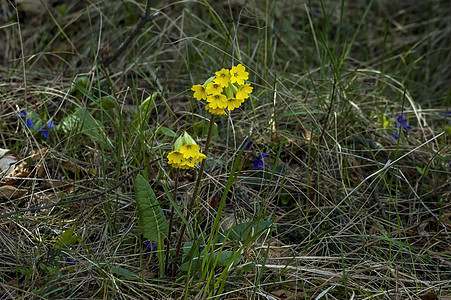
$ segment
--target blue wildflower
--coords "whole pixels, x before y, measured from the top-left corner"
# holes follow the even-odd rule
[[[447,110],[449,111],[444,111],[440,113],[443,115],[444,115],[447,122],[448,125],[450,121],[449,119],[451,119],[447,116],[451,116],[451,110]]]
[[[404,134],[406,135],[408,134],[408,130],[412,129],[412,126],[407,125],[407,123],[405,119],[404,118],[404,113],[403,113],[399,116],[398,116],[395,122],[395,127],[397,128],[401,128]]]
[[[68,266],[72,266],[77,264],[77,262],[72,261],[70,258],[66,258],[66,263]]]
[[[41,136],[42,136],[46,139],[48,139],[49,133],[51,133],[50,129],[54,127],[54,123],[55,122],[52,121],[48,122],[46,126],[44,126],[39,129],[41,132]]]
[[[35,124],[31,119],[26,119],[26,126],[29,128],[33,127]]]
[[[396,140],[398,140],[399,136],[399,132],[397,129],[393,134],[389,135]]]
[[[253,142],[252,140],[249,140],[249,138],[246,138],[243,142],[239,147],[239,149],[241,149],[245,146],[244,152],[245,151],[249,151],[250,147],[252,146]]]
[[[19,115],[21,115],[25,117],[26,119],[25,122],[27,127],[30,128],[34,126],[36,124],[30,119],[26,118],[27,115],[27,113],[25,109],[23,112],[19,112]]]
[[[400,130],[402,130],[403,133],[406,137],[409,133],[409,130],[412,129],[412,126],[409,126],[404,118],[404,113],[403,113],[397,117],[394,124],[395,124],[395,128],[398,128],[398,130],[397,130],[391,135],[389,135],[395,139],[398,139]]]
[[[264,153],[260,155],[254,160],[253,165],[254,170],[256,170],[264,168],[264,163],[263,159],[269,154],[266,153]]]
[[[146,249],[147,255],[149,255],[156,256],[157,244],[156,242],[152,242],[148,240],[147,239],[144,243]]]

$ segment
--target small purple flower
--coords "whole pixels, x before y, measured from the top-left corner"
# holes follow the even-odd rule
[[[26,124],[28,128],[30,128],[34,126],[36,124],[30,119],[26,119]]]
[[[245,145],[244,151],[249,151],[250,147],[252,146],[253,142],[252,140],[249,140],[249,138],[246,138],[243,142],[239,147],[239,149],[242,149]]]
[[[442,115],[444,115],[448,125],[450,123],[450,119],[449,116],[451,116],[451,110],[449,110],[441,112]]]
[[[263,159],[268,155],[267,153],[263,153],[260,155],[254,160],[253,165],[254,170],[256,170],[264,168],[264,163]]]
[[[69,258],[66,259],[66,263],[68,266],[72,266],[77,264],[77,263],[73,261]]]
[[[409,133],[409,130],[412,129],[412,126],[409,126],[404,118],[404,113],[403,113],[397,117],[394,124],[395,124],[395,128],[398,128],[398,130],[397,130],[391,135],[389,135],[395,139],[398,139],[399,137],[399,132],[401,129],[403,133],[406,137]]]
[[[390,136],[396,140],[398,140],[399,136],[399,131],[397,130],[395,131],[394,132],[394,133],[390,135]]]
[[[149,255],[156,256],[157,244],[156,242],[152,242],[148,240],[147,239],[144,243],[146,249],[147,255]]]
[[[42,136],[46,139],[48,139],[49,133],[51,133],[50,129],[54,127],[54,123],[55,122],[52,121],[48,122],[46,126],[44,126],[39,129],[41,132],[41,136]]]
[[[21,115],[25,117],[26,119],[25,122],[27,127],[30,128],[34,126],[36,124],[30,119],[26,118],[27,115],[27,113],[25,109],[23,112],[19,112],[19,115]]]
[[[404,118],[404,113],[403,113],[399,116],[398,116],[395,122],[395,127],[397,128],[401,128],[404,134],[406,135],[408,134],[408,130],[412,129],[412,126],[407,125],[407,123],[405,119]]]

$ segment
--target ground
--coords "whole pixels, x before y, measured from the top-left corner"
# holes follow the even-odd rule
[[[451,66],[451,4],[446,1],[295,1],[95,1],[0,1],[0,86],[0,294],[2,299],[64,298],[239,299],[451,299],[450,107]],[[229,69],[240,64],[245,67],[248,98],[233,103],[239,107],[213,117],[190,88],[201,85],[223,68]],[[179,172],[166,158],[186,131],[207,159]]]

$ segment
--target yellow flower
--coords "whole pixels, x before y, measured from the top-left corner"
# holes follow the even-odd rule
[[[228,85],[230,81],[230,73],[228,69],[224,69],[224,68],[219,71],[215,73],[216,75],[214,82],[219,84],[224,88],[226,88]]]
[[[229,98],[227,101],[227,109],[230,111],[234,110],[236,108],[240,107],[244,100],[236,98]]]
[[[182,161],[182,162],[178,164],[174,164],[173,167],[176,168],[185,169],[194,168],[194,163],[193,163],[188,160],[186,160]]]
[[[187,143],[180,148],[180,151],[185,159],[188,159],[192,157],[196,157],[198,154],[200,149],[198,145],[190,143]]]
[[[219,94],[223,91],[223,87],[218,83],[212,82],[208,84],[206,90],[207,94],[211,94],[214,95]]]
[[[230,69],[231,78],[230,76],[230,81],[233,83],[237,82],[239,85],[243,85],[244,84],[244,80],[247,80],[248,78],[249,73],[245,71],[245,67],[243,65],[239,64],[237,66],[233,66],[231,70]]]
[[[242,100],[249,98],[249,94],[252,93],[253,89],[253,87],[248,83],[245,84],[240,86],[239,86],[236,94],[236,98],[240,99],[244,99]]]
[[[221,94],[216,94],[207,97],[207,102],[209,102],[209,107],[214,109],[219,108],[221,108],[222,109],[227,107],[227,99],[225,95]]]
[[[192,156],[191,162],[194,163],[198,163],[205,159],[206,159],[206,155],[205,155],[201,153],[197,153],[197,156],[193,157]]]
[[[227,115],[227,114],[223,108],[212,108],[209,103],[208,105],[205,106],[207,107],[205,107],[207,111],[208,111],[212,114],[217,115]]]
[[[169,164],[173,165],[173,166],[177,165],[181,163],[185,160],[184,155],[179,151],[171,151],[167,156]]]
[[[207,93],[205,87],[203,85],[197,84],[199,85],[193,85],[191,89],[193,92],[194,90],[194,97],[198,100],[207,99]]]

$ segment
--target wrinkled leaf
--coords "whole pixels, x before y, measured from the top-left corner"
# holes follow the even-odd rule
[[[137,281],[135,280],[140,280],[140,277],[135,273],[131,271],[121,267],[117,266],[113,266],[111,269],[111,272],[121,278],[126,280]]]
[[[80,77],[78,77],[73,84],[71,88],[70,93],[74,93],[75,91],[79,91],[83,89],[87,89],[89,86],[89,78],[84,76]]]
[[[63,118],[59,124],[59,128],[65,133],[67,133],[80,130],[80,132],[86,135],[96,142],[103,145],[106,149],[111,149],[112,144],[108,137],[106,136],[103,125],[90,114],[86,109],[82,108],[77,108],[75,112]]]
[[[76,235],[72,234],[74,233],[74,227],[72,227],[60,234],[60,236],[57,242],[54,246],[55,250],[56,249],[67,246],[71,246],[75,244],[79,239],[80,237]]]
[[[233,255],[237,254],[233,251],[221,251],[223,252],[213,254],[213,258],[210,263],[214,263],[218,258],[218,261],[215,267],[224,267],[228,265],[231,261],[232,259],[234,260],[233,261],[232,264],[237,264],[241,259],[241,254],[238,255],[233,259]],[[199,256],[193,259],[182,264],[180,268],[181,271],[186,272],[191,268],[191,273],[196,272],[200,269],[204,256],[204,255]],[[219,259],[218,257],[219,254]],[[191,263],[191,267],[190,266]]]
[[[100,99],[100,105],[106,110],[110,110],[116,107],[117,103],[117,102],[113,97],[109,96],[105,96]]]
[[[186,242],[183,244],[182,251],[183,249],[182,256],[182,261],[186,261],[186,258],[192,256],[192,253],[194,253],[198,254],[197,247],[193,247],[194,245],[194,243],[192,242]]]
[[[236,267],[236,271],[241,272],[248,272],[253,271],[251,270],[255,267],[255,263],[247,263]]]
[[[205,241],[205,234],[201,233],[198,237],[195,242],[185,242],[183,246],[182,262],[185,262],[191,260],[195,257],[199,256],[199,245],[204,243]],[[203,251],[201,254],[205,254],[205,247]]]
[[[168,128],[163,126],[159,126],[156,130],[155,132],[156,134],[160,134],[164,135],[168,137],[174,138],[178,135],[175,132]]]
[[[265,220],[256,220],[254,221],[248,222],[234,225],[230,228],[222,233],[219,234],[218,238],[218,242],[223,242],[226,238],[228,233],[228,240],[240,241],[244,241],[250,238],[257,238],[269,229],[273,229],[274,226],[272,222]]]
[[[150,185],[144,177],[139,174],[136,178],[134,187],[135,191],[136,199],[138,206],[138,228],[143,235],[144,239],[151,241],[160,241],[160,238],[168,235],[169,226],[167,221],[152,189]]]
[[[2,185],[4,186],[0,186],[0,199],[8,199],[6,200],[16,199],[21,197],[27,193],[29,191],[26,189],[19,189],[11,185]]]
[[[194,133],[197,137],[198,136],[205,138],[207,136],[209,127],[209,122],[205,121],[194,122]],[[212,136],[218,136],[218,125],[214,122],[212,130]]]
[[[153,93],[153,94],[144,100],[139,107],[132,120],[131,124],[133,131],[137,130],[140,127],[144,127],[149,121],[151,113],[154,107],[155,102],[154,101],[159,95],[159,93]]]

